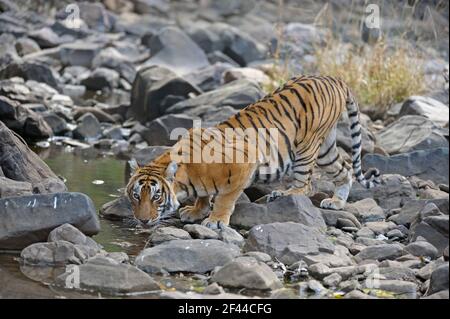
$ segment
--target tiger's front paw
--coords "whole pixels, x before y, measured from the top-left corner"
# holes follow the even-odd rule
[[[201,220],[205,217],[202,213],[203,212],[198,212],[195,208],[195,206],[185,206],[181,208],[180,207],[179,213],[180,211],[180,218],[182,222],[189,223],[194,223]]]
[[[324,198],[320,204],[320,207],[324,209],[337,210],[342,210],[344,207],[346,202],[342,200],[334,198],[326,198],[325,200]]]
[[[209,218],[204,219],[201,225],[206,227],[212,230],[222,230],[226,228],[228,224],[221,220],[217,220],[213,218],[209,217]]]
[[[282,191],[276,190],[267,195],[266,199],[266,203],[272,202],[273,201],[280,197],[281,197],[285,194]]]

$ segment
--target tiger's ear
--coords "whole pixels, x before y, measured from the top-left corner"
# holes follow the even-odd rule
[[[172,181],[173,181],[174,178],[178,167],[177,163],[175,161],[171,161],[168,165],[165,172],[166,178],[167,180]]]
[[[133,175],[135,171],[139,168],[139,166],[135,158],[133,158],[127,162],[129,163],[131,169],[131,173],[129,174]]]

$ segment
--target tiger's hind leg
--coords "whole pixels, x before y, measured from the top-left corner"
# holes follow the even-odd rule
[[[202,225],[214,230],[215,229],[222,229],[229,225],[230,218],[234,210],[236,200],[238,199],[242,192],[242,189],[241,189],[225,194],[218,194],[215,198],[213,209],[209,217],[203,220]]]
[[[201,220],[205,217],[206,217],[210,209],[210,200],[211,196],[207,196],[203,197],[198,197],[196,200],[195,204],[192,206],[185,206],[181,208],[180,209],[180,218],[182,222],[188,222],[192,223]]]
[[[336,128],[333,129],[323,143],[319,151],[319,155],[316,162],[318,166],[324,170],[333,180],[335,187],[333,198],[328,198],[323,200],[320,205],[322,208],[327,209],[340,210],[344,208],[352,185],[352,169],[350,164],[346,163],[340,155],[336,146]]]

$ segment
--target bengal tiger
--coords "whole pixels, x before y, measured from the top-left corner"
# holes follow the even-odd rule
[[[145,166],[140,167],[134,162],[130,163],[134,171],[126,188],[126,193],[131,202],[135,218],[145,225],[156,222],[162,217],[179,209],[181,199],[191,196],[196,198],[194,205],[182,207],[179,211],[181,220],[185,222],[195,222],[203,220],[202,225],[215,229],[224,227],[228,225],[237,200],[243,191],[253,183],[262,182],[269,183],[289,175],[294,179],[292,187],[286,190],[275,190],[268,197],[269,201],[283,195],[294,194],[308,195],[311,189],[311,176],[315,165],[319,166],[333,179],[335,186],[334,196],[323,200],[319,206],[326,209],[341,210],[346,203],[352,184],[352,170],[357,181],[366,188],[371,188],[379,184],[379,170],[371,169],[363,176],[361,164],[361,128],[357,103],[348,86],[340,79],[328,76],[302,76],[291,79],[271,94],[248,106],[214,128],[222,135],[226,129],[271,128],[279,132],[277,141],[266,140],[267,144],[278,143],[277,155],[278,167],[269,173],[261,174],[260,169],[267,166],[269,159],[263,157],[261,161],[244,163],[228,162],[192,163],[173,160],[173,152],[167,151]],[[352,166],[343,160],[336,146],[337,121],[346,108],[348,113],[352,143]],[[188,140],[195,143],[192,128],[188,134]],[[172,151],[180,148],[181,140],[173,146]],[[212,197],[214,201],[211,214],[209,214]],[[206,143],[202,139],[200,147],[205,147]],[[236,150],[247,154],[245,148]]]

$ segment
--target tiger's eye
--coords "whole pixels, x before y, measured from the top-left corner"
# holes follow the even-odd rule
[[[160,195],[159,194],[155,194],[152,199],[155,201],[159,200],[160,199]]]
[[[137,200],[141,199],[140,198],[139,194],[135,193],[133,193],[133,198]]]

